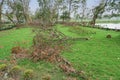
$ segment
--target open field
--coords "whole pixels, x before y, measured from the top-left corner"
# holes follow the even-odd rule
[[[108,31],[96,29],[84,27],[73,27],[58,25],[56,25],[57,29],[66,35],[70,37],[78,38],[81,37],[86,37],[90,39],[88,40],[76,40],[72,42],[71,50],[69,51],[64,51],[64,52],[60,54],[64,57],[69,61],[70,61],[75,68],[76,69],[80,71],[83,71],[90,80],[120,80],[120,32],[110,31]],[[15,29],[3,31],[0,32],[0,60],[6,59],[9,60],[8,56],[9,57],[11,53],[11,48],[14,46],[21,46],[26,48],[30,48],[28,47],[32,46],[32,39],[34,35],[31,28],[21,28],[19,29]],[[36,74],[36,76],[34,80],[41,80],[42,77],[47,75],[51,76],[51,80],[65,80],[65,79],[67,76],[62,70],[55,65],[44,61],[42,61],[35,63],[30,60],[26,59],[18,59],[18,65],[29,69],[33,69]],[[109,39],[105,37],[107,36],[109,34],[113,37]],[[79,76],[75,76],[79,79],[77,80],[83,80],[79,78]]]

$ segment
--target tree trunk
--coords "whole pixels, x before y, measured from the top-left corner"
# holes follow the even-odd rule
[[[25,19],[25,23],[28,24],[30,22],[29,13],[29,4],[30,0],[24,0],[22,1],[23,9],[23,14]]]
[[[58,5],[57,14],[57,18],[56,22],[60,21],[59,20],[59,7]]]
[[[0,25],[2,22],[2,9],[0,5]]]
[[[97,11],[97,13],[95,13],[93,17],[91,22],[90,23],[91,26],[95,26],[96,20],[98,16],[99,11],[98,13]]]
[[[98,15],[103,13],[108,1],[109,0],[103,1],[105,0],[101,0],[101,3],[96,7],[93,9],[95,10],[94,13],[92,20],[90,23],[91,26],[95,26],[96,20],[98,17]]]
[[[2,0],[0,4],[0,25],[2,22],[2,8],[4,0]]]
[[[71,8],[72,0],[69,0],[69,18],[71,14]]]
[[[29,17],[24,11],[23,15],[24,13],[25,23],[28,24],[29,22],[28,16]]]
[[[83,20],[85,16],[85,15],[86,3],[83,3],[82,6],[83,10],[82,13],[82,17],[81,22],[83,22]]]

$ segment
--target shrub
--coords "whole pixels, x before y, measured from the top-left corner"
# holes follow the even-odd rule
[[[5,64],[1,64],[0,67],[0,80],[2,79],[3,80],[3,78],[6,78],[5,73],[6,75],[7,69],[7,65]]]
[[[20,78],[21,74],[22,71],[20,66],[14,66],[14,68],[13,66],[9,72],[9,75],[11,78],[18,79]]]
[[[24,80],[29,80],[33,79],[34,74],[33,70],[29,69],[28,69],[24,71],[24,76],[23,74]]]
[[[19,66],[16,66],[12,67],[12,68],[10,72],[17,73],[21,71],[21,67]]]
[[[51,80],[51,75],[47,74],[43,76],[42,79],[43,80]]]
[[[105,37],[107,38],[111,38],[113,37],[109,34]]]
[[[7,65],[5,64],[1,64],[0,67],[0,71],[4,71],[7,70]]]

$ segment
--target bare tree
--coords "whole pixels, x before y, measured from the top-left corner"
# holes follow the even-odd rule
[[[100,4],[93,9],[93,17],[91,23],[90,21],[90,25],[94,26],[97,18],[98,18],[98,15],[103,13],[105,8],[107,5],[108,0],[101,0]]]
[[[63,2],[65,0],[55,0],[56,5],[55,3],[55,5],[57,14],[56,18],[57,16],[57,20],[56,21],[58,22],[60,14],[60,10]]]
[[[69,17],[70,17],[72,5],[72,1],[74,0],[70,0],[68,1],[69,7],[69,11],[68,9],[69,13]]]

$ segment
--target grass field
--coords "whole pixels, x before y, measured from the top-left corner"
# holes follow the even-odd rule
[[[70,51],[64,51],[61,55],[71,62],[75,68],[75,69],[84,71],[84,72],[90,79],[91,80],[120,80],[120,32],[110,31],[108,31],[96,29],[84,27],[69,27],[65,26],[57,25],[57,29],[64,33],[66,35],[70,37],[76,37],[74,38],[83,37],[87,37],[91,39],[87,40],[74,40]],[[6,58],[10,55],[11,49],[14,46],[20,46],[28,48],[32,45],[32,39],[34,35],[31,28],[21,28],[19,29],[15,29],[3,31],[0,32],[0,60],[3,59],[8,59]],[[51,80],[63,80],[67,77],[56,65],[46,62],[42,61],[35,63],[27,59],[21,59],[23,60],[18,60],[18,65],[22,66],[23,67],[33,69],[38,77],[37,77],[33,80],[41,80],[42,77],[46,75],[46,74],[51,76]],[[109,39],[105,38],[107,34],[109,34],[113,37]],[[80,76],[77,76],[78,80],[82,80],[78,77]],[[81,32],[82,30],[82,34]]]
[[[120,78],[120,68],[119,70],[120,66],[120,32],[108,31],[96,29],[90,28],[83,28],[87,30],[91,30],[95,32],[96,32],[96,34],[92,34],[90,35],[89,33],[88,37],[92,38],[91,39],[87,41],[75,41],[72,47],[72,52],[64,52],[63,55],[65,57],[71,62],[72,62],[76,69],[85,71],[86,73],[87,74],[91,76],[92,80],[97,80],[95,79],[102,80],[119,80]],[[107,39],[106,36],[107,34],[111,34],[112,36],[112,38],[111,39]],[[67,35],[71,35],[70,33],[66,33],[67,31],[67,30],[63,32]],[[61,28],[61,31],[65,30],[64,29],[64,28],[65,27]]]

